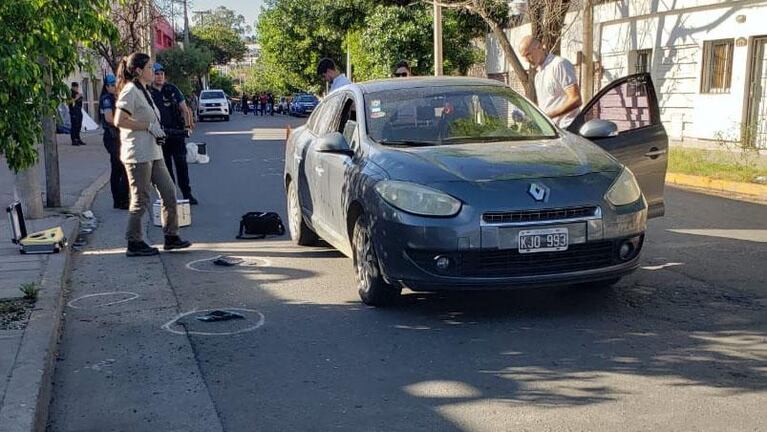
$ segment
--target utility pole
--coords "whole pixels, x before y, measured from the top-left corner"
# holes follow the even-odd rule
[[[346,43],[346,75],[349,80],[352,81],[352,67],[351,62],[350,41],[349,35],[347,32]]]
[[[443,75],[443,64],[442,33],[442,10],[437,1],[434,1],[434,71],[434,75],[437,76]]]
[[[592,98],[594,86],[594,60],[593,49],[594,43],[593,39],[594,35],[593,26],[593,0],[584,0],[583,27],[583,37],[582,84],[581,88],[583,101],[588,101]]]
[[[188,4],[188,0],[183,0],[184,8],[184,49],[189,46],[190,42],[189,29],[189,25]]]

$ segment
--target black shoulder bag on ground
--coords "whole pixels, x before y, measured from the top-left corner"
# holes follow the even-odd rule
[[[262,239],[269,235],[276,235],[280,236],[285,234],[285,228],[279,214],[272,212],[248,212],[242,216],[240,223],[239,232],[236,239]]]

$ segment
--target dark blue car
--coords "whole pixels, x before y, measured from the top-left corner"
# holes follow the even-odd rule
[[[289,111],[290,115],[297,116],[307,116],[311,114],[317,106],[319,104],[319,100],[314,95],[306,94],[301,94],[296,96],[295,96],[289,107]]]
[[[414,78],[366,82],[351,85],[327,95],[305,126],[295,130],[286,144],[285,177],[290,232],[295,244],[312,245],[320,237],[353,259],[361,298],[366,304],[383,305],[395,300],[403,287],[419,290],[506,288],[585,283],[592,286],[608,286],[638,267],[648,219],[664,214],[663,192],[667,161],[667,137],[660,119],[657,99],[648,73],[620,79],[601,90],[567,129],[557,128],[532,102],[496,81],[466,78]]]

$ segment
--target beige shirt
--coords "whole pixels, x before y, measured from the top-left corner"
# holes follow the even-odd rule
[[[545,112],[547,112],[559,106],[566,101],[567,97],[565,90],[569,87],[578,84],[578,79],[573,66],[568,60],[561,57],[549,54],[540,67],[535,77],[535,84],[539,107]],[[567,113],[552,119],[557,126],[564,128],[570,125],[580,111],[579,107]]]
[[[155,137],[149,132],[145,130],[140,131],[120,128],[120,139],[121,145],[120,158],[123,163],[140,163],[163,159],[162,149],[157,143]],[[160,113],[154,105],[149,103],[141,90],[132,82],[124,86],[117,99],[116,107],[128,114],[135,120],[143,122],[159,122]]]

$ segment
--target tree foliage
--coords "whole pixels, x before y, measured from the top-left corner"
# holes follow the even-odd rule
[[[338,0],[269,0],[257,23],[257,33],[262,52],[262,68],[266,71],[282,70],[284,77],[281,87],[314,91],[325,87],[316,73],[316,65],[321,57],[333,58],[341,68],[345,68],[347,48],[351,53],[354,79],[359,80],[388,77],[394,64],[402,58],[410,61],[416,73],[430,73],[433,63],[432,15],[430,7],[422,3],[410,1]],[[484,35],[487,30],[486,24],[475,16],[448,10],[444,18],[445,69],[447,73],[464,73],[478,58],[478,53],[470,44],[472,37]]]
[[[110,66],[115,72],[120,59],[134,52],[147,52],[150,41],[148,36],[147,29],[151,29],[156,19],[161,17],[160,11],[154,5],[153,0],[122,0],[109,3],[109,18],[118,30],[118,38],[94,40],[95,49]]]
[[[226,64],[233,60],[238,60],[242,59],[247,50],[243,37],[245,33],[250,31],[250,27],[246,25],[244,17],[221,5],[211,13],[198,15],[195,19],[196,23],[191,30],[193,40],[197,45],[207,48],[213,55],[214,63],[221,65]]]
[[[54,115],[56,107],[69,97],[68,87],[64,81],[77,67],[85,67],[88,56],[83,55],[83,50],[94,49],[94,41],[116,39],[117,32],[108,15],[110,4],[108,0],[62,0],[50,1],[28,0],[1,0],[0,5],[0,84],[0,154],[4,155],[10,168],[17,171],[33,165],[37,158],[36,146],[42,137],[42,118]]]
[[[194,90],[199,89],[201,80],[208,72],[210,66],[213,62],[213,54],[204,47],[199,47],[194,44],[192,44],[184,49],[177,47],[171,47],[160,52],[157,57],[157,61],[163,65],[165,69],[167,80],[175,85],[186,95],[190,95]]]
[[[209,84],[210,88],[215,89],[219,89],[223,90],[226,94],[231,96],[235,94],[234,80],[229,76],[221,73],[217,70],[214,69],[210,71],[210,79]]]

